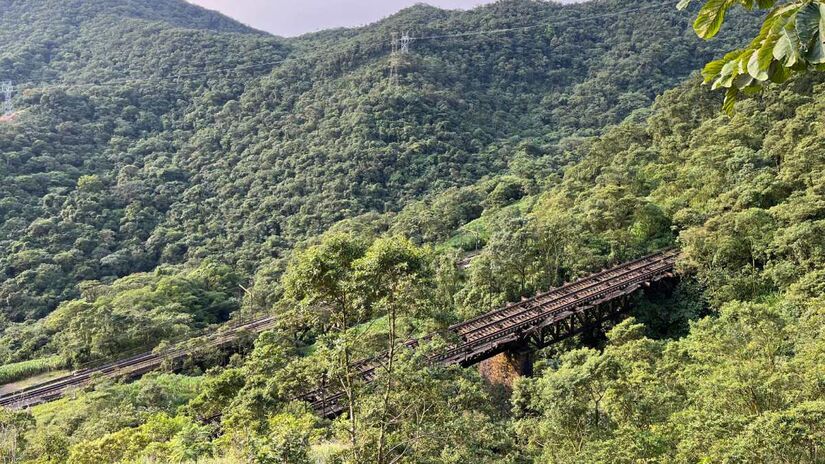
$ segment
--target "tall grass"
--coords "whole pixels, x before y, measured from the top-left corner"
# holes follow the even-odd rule
[[[63,360],[58,356],[53,356],[42,358],[4,365],[0,366],[0,385],[11,383],[20,380],[50,371],[62,368],[64,365]]]

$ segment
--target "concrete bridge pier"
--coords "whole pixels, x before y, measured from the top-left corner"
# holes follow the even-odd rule
[[[494,386],[500,387],[508,393],[512,392],[513,385],[516,379],[526,376],[532,376],[532,354],[528,351],[507,351],[487,359],[480,362],[478,368],[481,375],[487,382]]]

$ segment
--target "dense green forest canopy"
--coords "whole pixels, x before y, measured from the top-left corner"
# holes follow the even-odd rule
[[[234,315],[263,311],[276,315],[278,327],[235,347],[236,354],[198,349],[175,370],[130,382],[102,380],[59,401],[24,411],[0,410],[0,457],[34,463],[162,462],[375,463],[821,462],[825,441],[825,225],[824,76],[803,74],[737,104],[732,118],[718,112],[722,99],[691,72],[757,34],[755,17],[732,14],[721,41],[699,42],[691,28],[691,15],[647,0],[631,5],[605,0],[570,6],[522,0],[503,1],[468,12],[448,12],[420,5],[364,29],[328,31],[288,40],[272,37],[179,1],[7,1],[0,64],[18,84],[14,115],[0,123],[0,306],[3,310],[0,376],[6,383],[61,368],[71,368],[197,335]],[[536,353],[535,376],[518,380],[509,400],[471,369],[433,367],[425,356],[447,341],[438,338],[416,352],[398,348],[399,342],[607,266],[674,244],[680,248],[680,283],[673,293],[639,295],[630,319],[612,328],[605,339],[573,339]],[[347,414],[330,422],[292,398],[323,375],[347,391]],[[403,29],[424,36],[525,26],[547,25],[518,32],[417,41],[398,61],[398,84],[389,83],[388,37]],[[389,349],[392,361],[371,385],[353,381],[350,361]]]
[[[426,199],[427,208],[410,207],[395,218],[362,217],[340,223],[317,242],[298,251],[287,266],[282,303],[276,306],[282,326],[260,337],[248,355],[198,378],[161,374],[130,384],[100,384],[92,391],[34,409],[33,415],[8,413],[2,419],[34,462],[88,462],[91,455],[113,462],[139,462],[147,460],[237,462],[549,462],[553,463],[632,462],[820,462],[825,420],[825,304],[822,284],[825,271],[825,159],[819,143],[825,130],[822,76],[809,76],[739,104],[734,119],[719,113],[719,98],[693,80],[663,95],[649,111],[614,128],[587,144],[587,154],[559,179],[526,197],[502,200],[486,182]],[[578,348],[575,340],[538,353],[535,377],[518,381],[508,410],[473,369],[432,367],[423,352],[400,351],[393,371],[369,385],[356,385],[354,408],[359,427],[353,433],[346,415],[329,423],[290,399],[321,372],[342,379],[341,350],[356,358],[382,349],[393,326],[399,337],[427,331],[517,295],[673,242],[682,247],[682,283],[673,294],[640,298],[632,318],[611,329],[603,349]],[[386,229],[424,243],[420,230],[439,230],[431,215],[458,217],[481,206],[482,216],[461,228],[456,238],[474,229],[487,245],[466,271],[456,268],[454,251],[417,245],[399,235],[374,238]],[[221,414],[220,426],[202,421]],[[383,291],[373,294],[362,291],[380,284]],[[420,229],[414,216],[433,228]]]
[[[198,262],[208,258],[232,264],[248,279],[261,267],[284,257],[293,245],[340,220],[369,212],[396,211],[413,199],[505,172],[515,161],[552,171],[571,161],[567,148],[651,103],[656,94],[680,81],[721,49],[738,43],[737,34],[728,34],[729,44],[706,43],[690,36],[689,16],[666,7],[654,15],[618,14],[629,6],[616,0],[569,6],[522,0],[506,1],[468,12],[450,12],[419,5],[367,28],[326,32],[291,40],[278,39],[245,28],[229,20],[178,1],[9,1],[2,22],[3,44],[0,75],[19,84],[14,120],[0,126],[2,197],[0,205],[0,301],[3,317],[12,322],[43,318],[62,302],[80,296],[82,282],[111,280],[162,265]],[[398,86],[389,85],[389,40],[393,31],[412,30],[420,37],[446,32],[494,30],[525,25],[548,25],[521,32],[414,42],[413,52],[400,58]],[[740,19],[731,26],[744,37],[749,25]],[[633,6],[652,9],[657,3],[646,1]]]

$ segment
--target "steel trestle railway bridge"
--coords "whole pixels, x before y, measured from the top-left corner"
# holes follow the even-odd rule
[[[542,348],[577,334],[600,327],[606,321],[618,319],[629,310],[631,296],[660,281],[673,279],[678,251],[665,250],[579,279],[565,285],[447,328],[457,342],[429,356],[430,362],[443,365],[457,365],[468,367],[503,353],[518,352]],[[185,347],[163,353],[147,353],[92,369],[80,371],[0,397],[0,405],[15,408],[29,407],[59,398],[72,389],[86,385],[99,376],[136,376],[157,369],[168,359],[179,359],[189,354]],[[334,417],[344,410],[340,401],[344,395],[339,389],[318,388],[296,398],[311,403],[316,412],[325,417]],[[268,317],[246,324],[240,325],[207,340],[207,345],[219,347],[232,343],[244,332],[258,333],[270,329],[275,321]],[[354,364],[355,372],[365,383],[374,380],[380,371],[385,355],[380,355]],[[404,345],[413,350],[431,337],[425,337],[420,340],[409,340]]]

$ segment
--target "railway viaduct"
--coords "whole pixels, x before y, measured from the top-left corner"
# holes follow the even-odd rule
[[[508,387],[515,378],[530,371],[529,353],[575,335],[599,328],[605,322],[622,317],[630,308],[630,301],[633,295],[658,283],[671,281],[674,277],[674,267],[678,252],[674,250],[665,250],[588,276],[514,304],[498,309],[448,328],[458,341],[430,357],[431,362],[446,365],[460,365],[466,367],[479,364],[482,375],[492,382]],[[340,391],[318,388],[303,395],[299,399],[309,402],[318,413],[327,417],[333,417],[344,411],[340,401],[344,396]],[[365,382],[373,381],[381,368],[385,354],[356,363],[355,370]],[[408,348],[415,348],[420,344],[420,340],[411,340],[405,343]]]
[[[575,335],[599,328],[607,321],[620,319],[630,308],[633,295],[644,289],[673,279],[677,250],[665,250],[582,278],[562,286],[449,327],[454,344],[430,356],[430,361],[444,365],[479,366],[481,373],[491,382],[509,387],[513,379],[530,371],[529,353]],[[186,356],[185,348],[161,353],[147,353],[100,367],[77,372],[0,397],[0,405],[15,408],[26,407],[57,399],[69,390],[86,385],[98,376],[135,376],[159,368],[165,360]],[[343,411],[342,392],[322,386],[309,391],[298,398],[311,404],[320,415],[333,418]],[[207,340],[215,347],[233,342],[241,333],[268,331],[274,323],[272,317],[246,323]],[[378,375],[385,354],[357,362],[353,367],[363,381],[370,382]],[[404,344],[413,350],[430,337],[409,341]]]

